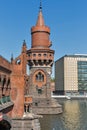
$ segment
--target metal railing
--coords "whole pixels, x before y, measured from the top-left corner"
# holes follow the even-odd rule
[[[6,103],[11,101],[10,96],[5,96],[0,99],[0,104]]]

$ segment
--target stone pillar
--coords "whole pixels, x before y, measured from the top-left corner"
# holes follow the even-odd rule
[[[25,111],[27,114],[28,110],[28,104],[26,104],[25,107],[26,111]]]

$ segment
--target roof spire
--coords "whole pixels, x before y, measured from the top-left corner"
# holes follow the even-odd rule
[[[13,52],[11,55],[11,64],[13,61]]]
[[[36,26],[44,26],[44,19],[42,13],[42,0],[40,0],[40,2],[39,13],[37,21]]]
[[[42,0],[40,0],[40,7],[39,8],[41,12],[42,10]]]

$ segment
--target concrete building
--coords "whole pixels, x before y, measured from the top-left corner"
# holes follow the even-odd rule
[[[66,55],[59,59],[55,62],[55,83],[56,91],[60,94],[69,94],[74,93],[85,94],[87,91],[87,55],[75,54],[77,55]]]

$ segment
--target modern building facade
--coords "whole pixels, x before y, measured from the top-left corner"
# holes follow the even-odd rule
[[[63,94],[67,94],[71,93],[69,94],[76,93],[85,94],[87,91],[87,55],[75,54],[77,55],[66,55],[61,58],[55,62],[55,83],[56,91],[58,91],[58,93]]]

